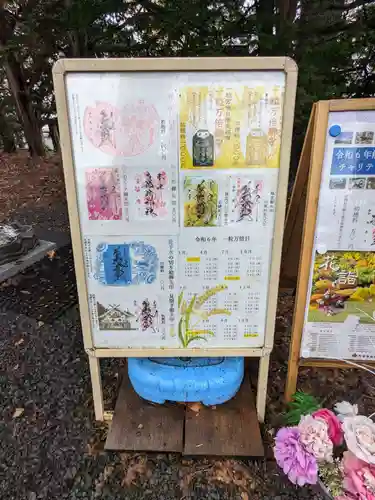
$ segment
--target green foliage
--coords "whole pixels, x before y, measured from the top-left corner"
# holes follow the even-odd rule
[[[343,483],[343,474],[341,465],[338,459],[331,463],[327,462],[319,464],[319,476],[324,484],[328,489],[331,495],[335,498],[340,496],[343,491],[342,487]]]
[[[310,414],[322,407],[316,398],[303,392],[296,392],[292,398],[292,400],[287,406],[287,410],[283,416],[283,419],[286,425],[291,426],[298,425],[299,422],[302,416]]]

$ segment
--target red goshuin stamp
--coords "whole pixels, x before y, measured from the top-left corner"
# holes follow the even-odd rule
[[[154,106],[146,103],[142,99],[135,102],[127,104],[120,109],[113,106],[109,103],[103,102],[96,102],[95,106],[87,106],[84,113],[83,123],[84,131],[86,136],[95,147],[108,154],[114,156],[121,156],[130,157],[140,155],[149,149],[155,141],[160,120],[157,112]]]

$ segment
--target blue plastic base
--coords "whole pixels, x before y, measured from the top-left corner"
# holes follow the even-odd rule
[[[129,378],[135,390],[142,399],[161,404],[167,401],[192,402],[200,402],[208,406],[221,404],[231,399],[237,392],[241,385],[244,374],[244,357],[229,357],[227,358],[128,358],[128,365]]]

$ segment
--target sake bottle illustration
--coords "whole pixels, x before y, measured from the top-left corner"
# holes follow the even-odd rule
[[[193,166],[200,166],[205,167],[214,165],[214,138],[212,134],[206,129],[200,129],[193,135]]]
[[[246,163],[249,165],[264,165],[266,164],[268,144],[267,135],[263,133],[262,129],[253,129],[247,137],[246,142]]]

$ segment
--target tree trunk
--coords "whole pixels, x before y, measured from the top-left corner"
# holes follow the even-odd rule
[[[87,57],[87,45],[86,32],[81,28],[80,30],[73,28],[69,29],[67,34],[70,44],[70,56],[74,58]],[[68,14],[68,20],[72,10],[77,8],[72,0],[64,0],[65,8]],[[74,14],[77,15],[77,10]]]
[[[47,126],[49,127],[49,132],[53,145],[54,151],[57,153],[61,152],[60,151],[60,144],[59,137],[58,128],[56,123],[51,123]]]
[[[14,137],[12,133],[8,128],[5,128],[0,131],[0,134],[3,146],[3,151],[7,153],[13,153],[17,150],[15,141]]]
[[[23,76],[22,69],[15,56],[9,51],[4,58],[4,64],[10,89],[15,101],[17,113],[20,121],[22,122],[26,141],[29,147],[30,152],[32,156],[44,156],[45,151],[39,126],[33,111],[27,86]]]
[[[13,135],[7,131],[3,131],[0,133],[3,144],[3,148],[4,152],[9,153],[13,153],[17,150],[15,141]]]
[[[295,39],[296,29],[295,20],[297,16],[297,0],[277,0],[278,20],[276,24],[276,36],[278,43],[275,51],[275,55],[288,55],[293,56],[293,43]]]
[[[258,0],[256,3],[256,20],[258,36],[259,52],[260,56],[274,55],[274,47],[275,39],[274,41],[275,13],[275,0]]]
[[[15,152],[17,148],[14,135],[12,128],[5,117],[4,110],[0,108],[0,135],[4,152],[11,153]]]

